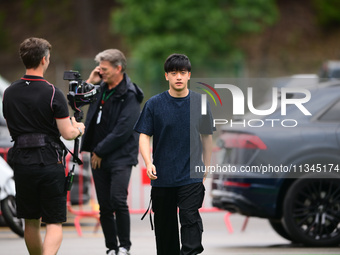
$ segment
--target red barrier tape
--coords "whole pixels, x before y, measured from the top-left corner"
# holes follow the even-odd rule
[[[80,220],[83,218],[95,218],[97,221],[94,232],[96,232],[98,229],[100,225],[99,215],[99,211],[94,209],[92,205],[92,210],[84,210],[83,205],[83,187],[84,189],[83,182],[83,165],[77,165],[79,170],[78,178],[79,184],[78,182],[79,187],[78,192],[79,206],[78,210],[77,210],[72,207],[70,191],[68,192],[67,197],[67,207],[68,211],[74,215],[75,215],[74,221],[74,225],[76,229],[79,236],[83,236],[82,235]],[[71,162],[71,156],[69,153],[66,158],[66,163],[65,174],[67,175],[70,170]],[[95,199],[96,198],[92,197],[94,195],[91,191],[91,199]],[[93,184],[93,179],[91,176],[91,184]],[[79,154],[80,158],[82,159],[82,154]],[[92,187],[90,191],[94,190]]]
[[[94,218],[97,222],[95,226],[94,232],[98,231],[100,225],[99,212],[99,207],[97,203],[93,179],[91,174],[90,202],[90,210],[84,208],[84,199],[83,194],[84,184],[83,165],[80,166],[76,164],[79,172],[78,177],[79,184],[78,194],[79,204],[77,209],[72,205],[70,192],[68,192],[67,197],[67,208],[69,212],[75,216],[73,222],[77,232],[79,236],[82,236],[82,233],[80,221],[83,218]],[[146,207],[145,203],[148,203],[149,198],[145,202],[145,188],[150,188],[150,180],[146,174],[146,170],[145,166],[140,166],[138,169],[140,170],[140,174],[139,193],[138,192],[139,200],[139,208],[133,208],[132,203],[132,196],[130,195],[128,197],[129,210],[131,214],[142,214],[146,211]],[[232,214],[228,211],[224,217],[224,221],[228,231],[232,234],[233,230],[230,222],[229,217]],[[203,205],[201,209],[200,207],[200,212],[216,212],[221,211],[220,209],[213,207]],[[69,171],[72,164],[71,159],[72,156],[69,153],[66,158],[66,163],[65,174],[67,175]],[[7,156],[9,148],[0,148],[0,154],[7,162]],[[244,231],[247,225],[248,218],[246,218],[241,231]],[[83,157],[83,153],[79,154],[81,160]],[[131,195],[131,184],[130,182],[129,191]],[[85,171],[89,171],[90,174],[92,169],[88,169]],[[139,162],[142,162],[139,154]],[[90,168],[90,162],[86,165]],[[1,216],[1,210],[0,213]]]

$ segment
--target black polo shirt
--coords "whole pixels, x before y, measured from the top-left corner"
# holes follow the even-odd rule
[[[3,98],[3,113],[7,122],[8,128],[14,141],[19,135],[31,133],[42,133],[54,137],[61,137],[56,123],[56,119],[69,118],[69,112],[67,102],[65,97],[61,91],[53,85],[48,82],[42,77],[25,75],[23,78],[13,83],[5,90]],[[40,161],[46,164],[48,162],[57,160],[57,158],[53,160],[48,158],[53,155],[43,155]],[[52,158],[56,158],[54,154]],[[36,155],[40,158],[41,155]],[[43,158],[47,157],[45,161]],[[26,163],[30,163],[29,161],[25,162]]]

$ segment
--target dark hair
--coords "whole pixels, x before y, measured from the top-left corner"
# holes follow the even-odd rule
[[[47,57],[50,52],[52,48],[51,44],[46,40],[41,38],[36,38],[32,37],[27,39],[26,39],[20,44],[19,53],[20,56],[26,68],[26,69],[37,68],[39,65],[44,56]]]
[[[189,59],[186,55],[182,54],[178,54],[174,53],[176,54],[171,54],[166,60],[164,64],[164,69],[166,73],[173,71],[180,71],[185,70],[190,72],[191,70],[191,64]]]

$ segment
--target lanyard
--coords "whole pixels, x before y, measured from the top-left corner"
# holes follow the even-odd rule
[[[115,91],[115,89],[112,89],[112,90],[107,96],[106,93],[108,91],[104,91],[103,96],[101,102],[101,106],[100,104],[99,111],[97,116],[97,120],[96,124],[99,124],[101,121],[102,111],[102,107],[105,103]]]
[[[115,89],[111,89],[113,90],[107,95],[106,96],[107,89],[105,92],[104,90],[103,96],[101,102],[102,105],[106,102],[115,91]]]

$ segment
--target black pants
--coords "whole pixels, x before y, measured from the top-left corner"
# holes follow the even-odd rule
[[[123,247],[129,250],[131,245],[130,236],[130,218],[129,209],[127,203],[128,188],[132,166],[119,166],[121,167],[92,169],[92,172],[95,184],[97,197],[100,208],[100,218],[102,229],[104,234],[106,247],[111,250],[118,250],[117,235],[119,240],[119,247]]]
[[[205,191],[204,185],[201,182],[183,186],[167,188],[159,187],[153,187],[151,193],[152,205],[152,209],[154,213],[155,233],[156,239],[157,255],[192,255],[201,253],[203,251],[202,240],[203,224],[198,210],[202,205],[204,197]],[[178,228],[177,208],[179,208],[179,218],[181,226],[181,238],[182,248],[180,249],[179,233]]]

